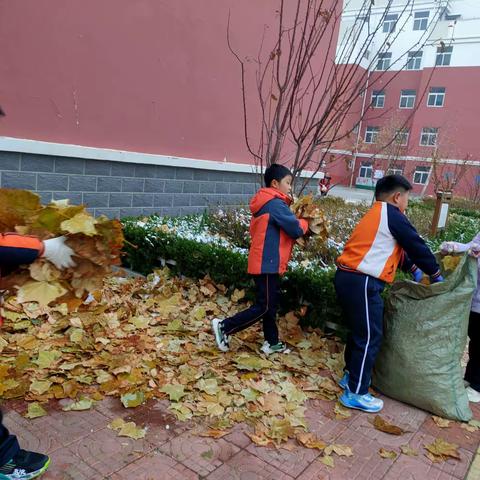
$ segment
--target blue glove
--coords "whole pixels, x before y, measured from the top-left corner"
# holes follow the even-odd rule
[[[424,275],[423,271],[418,268],[415,269],[415,270],[411,272],[412,277],[415,282],[420,283]]]
[[[430,279],[432,284],[435,283],[439,283],[444,281],[444,277],[441,275],[438,276],[434,278],[430,277]]]

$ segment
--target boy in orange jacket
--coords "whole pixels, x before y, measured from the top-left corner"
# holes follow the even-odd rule
[[[286,346],[279,339],[276,317],[279,300],[279,277],[286,271],[295,240],[305,234],[308,229],[308,221],[304,219],[298,219],[289,208],[292,201],[290,196],[293,177],[288,168],[277,164],[273,164],[265,170],[264,179],[266,188],[261,188],[252,199],[250,203],[252,218],[250,226],[251,244],[248,261],[248,273],[254,276],[256,287],[256,302],[252,307],[233,316],[222,320],[216,318],[212,320],[212,328],[218,347],[221,351],[229,351],[229,336],[242,330],[262,320],[265,341],[261,349],[267,355],[278,352],[285,352]]]
[[[386,283],[393,283],[398,266],[410,272],[416,281],[420,281],[423,276],[422,270],[430,276],[432,282],[438,282],[443,280],[435,257],[404,214],[407,207],[411,185],[402,175],[389,175],[379,180],[376,185],[375,194],[376,201],[354,230],[341,255],[337,260],[337,270],[335,278],[335,287],[339,301],[344,311],[350,332],[345,351],[345,374],[339,384],[345,389],[339,401],[346,407],[374,413],[383,409],[383,401],[368,393],[372,369],[381,344],[383,320],[383,301],[381,295]]]

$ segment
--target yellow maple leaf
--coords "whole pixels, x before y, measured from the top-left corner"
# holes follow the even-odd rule
[[[41,306],[47,306],[49,303],[65,294],[67,291],[62,285],[57,282],[51,282],[43,281],[39,282],[35,281],[30,281],[18,288],[17,299],[18,303],[32,302],[36,302]]]
[[[97,233],[95,226],[97,224],[97,220],[86,212],[80,212],[70,219],[63,221],[60,225],[63,231],[74,234],[77,233],[82,233],[88,236],[96,235]]]

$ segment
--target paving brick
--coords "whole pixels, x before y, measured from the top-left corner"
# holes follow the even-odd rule
[[[200,189],[200,187],[199,182],[195,181],[186,181],[184,182],[183,183],[183,192],[186,193],[199,193]]]
[[[156,175],[157,169],[157,165],[153,165],[137,164],[135,167],[135,177],[150,178],[155,177]]]
[[[320,455],[320,451],[313,449],[309,449],[298,446],[291,451],[282,448],[268,447],[259,447],[252,444],[247,447],[246,450],[277,469],[282,472],[295,477],[305,470],[310,464],[314,460]]]
[[[21,154],[17,152],[12,152],[0,151],[0,170],[20,170],[20,160]]]
[[[377,441],[387,448],[399,447],[409,442],[428,416],[425,412],[413,407],[383,396],[384,408],[381,413],[382,418],[404,429],[408,432],[400,436],[396,436],[385,433],[375,429],[371,423],[373,419],[371,415],[363,413],[357,416],[351,427],[369,438]]]
[[[222,438],[243,449],[247,447],[252,443],[250,439],[245,433],[252,430],[244,424],[237,424],[231,429],[231,433]]]
[[[170,182],[165,182],[165,180],[153,179],[147,179],[149,178],[145,179],[144,190],[146,192],[157,193],[161,193],[165,191],[165,186]]]
[[[335,441],[336,444],[344,444],[350,446],[353,451],[353,456],[349,457],[333,455],[335,466],[333,469],[321,463],[320,459],[314,461],[301,475],[296,478],[299,480],[315,480],[319,479],[338,480],[383,480],[394,462],[390,459],[385,459],[379,456],[378,451],[384,446],[354,430],[347,430],[338,437]]]
[[[132,194],[130,193],[110,193],[109,202],[109,207],[131,207],[132,203]]]
[[[126,178],[122,180],[122,187],[121,187],[123,192],[143,192],[144,190],[144,186],[145,180],[142,178]]]
[[[54,171],[57,173],[83,174],[85,170],[85,160],[80,158],[62,157],[55,157],[54,166]]]
[[[111,474],[140,458],[145,454],[153,450],[153,446],[143,439],[137,440],[133,440],[127,437],[118,437],[115,431],[106,428],[87,436],[74,443],[69,446],[69,450],[87,464],[96,470],[102,475],[106,476]]]
[[[123,162],[112,162],[111,169],[111,175],[113,176],[128,177],[134,177],[135,175],[135,168],[136,164]]]
[[[54,192],[53,195],[53,199],[56,200],[60,200],[67,199],[69,200],[71,205],[81,205],[83,202],[83,194],[78,192],[79,193],[67,192]]]
[[[6,172],[2,172],[1,177],[1,184],[3,188],[14,188],[21,189],[36,190],[36,183],[37,181],[36,174],[30,173],[20,173]]]
[[[168,193],[181,193],[183,190],[183,182],[181,181],[177,181],[171,180],[173,181],[169,181],[165,182],[164,192]]]
[[[92,176],[83,176],[71,175],[69,179],[69,190],[77,192],[88,192],[88,191],[92,192],[96,191],[97,185],[97,181],[96,177]]]
[[[109,197],[109,193],[83,193],[83,202],[87,205],[92,208],[103,207],[108,207]]]
[[[41,478],[43,480],[96,480],[100,478],[99,472],[90,466],[75,455],[67,448],[61,448],[50,454],[51,462],[49,469]]]
[[[108,161],[100,160],[96,160],[87,159],[85,162],[85,174],[90,175],[111,175],[111,166],[112,162]]]
[[[231,459],[227,461],[219,468],[208,476],[207,480],[282,480],[293,480],[293,476],[283,473],[273,466],[268,464],[257,457],[245,451],[241,451]]]
[[[401,455],[395,462],[384,478],[384,480],[444,480],[455,480],[455,477],[449,474],[445,473],[431,465],[428,465],[422,462],[416,457]]]
[[[134,193],[132,199],[132,206],[135,207],[153,207],[154,195],[155,194],[139,193]]]
[[[155,479],[168,480],[198,480],[198,475],[194,472],[171,458],[159,452],[152,452],[123,468],[119,471],[111,476],[109,480],[151,480]]]
[[[449,442],[448,431],[441,435],[436,437],[420,431],[417,432],[409,443],[410,447],[419,452],[419,460],[426,464],[453,476],[459,479],[464,479],[465,476],[473,459],[474,455],[471,451],[465,449],[459,448],[461,460],[450,459],[444,462],[434,464],[424,455],[425,451],[424,446],[433,443],[436,438],[441,438]]]
[[[154,197],[154,206],[157,207],[171,207],[173,203],[173,195],[171,194],[156,194]]]
[[[476,454],[476,452],[480,444],[480,431],[473,432],[469,432],[461,427],[461,422],[451,422],[450,426],[447,429],[438,427],[429,415],[421,427],[421,431],[434,436],[435,437],[443,437],[447,438],[449,442],[452,442]]]
[[[334,419],[333,410],[335,402],[330,402],[333,404],[332,409],[328,416],[319,409],[311,406],[307,407],[305,414],[305,418],[308,426],[308,430],[313,433],[319,438],[328,443],[333,443],[339,435],[343,433],[348,427],[349,423],[349,419],[339,420]]]
[[[122,179],[113,177],[98,177],[97,182],[97,192],[120,192],[122,185]]]
[[[174,458],[181,463],[195,472],[200,475],[205,476],[216,469],[235,455],[240,450],[236,446],[222,439],[214,440],[210,438],[204,438],[192,435],[189,431],[160,446],[160,451]]]
[[[64,191],[68,191],[68,175],[53,174],[49,174],[39,173],[37,176],[37,189],[40,190]]]
[[[181,167],[177,167],[176,169],[176,173],[175,178],[179,180],[193,180],[194,169],[187,168]]]
[[[20,168],[22,171],[39,172],[54,172],[54,157],[42,155],[26,153],[22,153],[20,161]]]
[[[218,182],[215,185],[215,193],[220,194],[228,194],[229,192],[229,185],[228,183]]]
[[[191,196],[187,194],[174,194],[173,202],[173,206],[190,206],[191,198]]]

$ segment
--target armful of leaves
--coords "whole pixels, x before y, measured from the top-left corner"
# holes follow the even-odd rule
[[[0,189],[0,233],[9,232],[16,232],[23,235],[34,235],[43,240],[63,235],[67,237],[66,243],[74,252],[75,267],[63,270],[59,270],[45,259],[39,258],[33,263],[27,266],[22,266],[2,279],[2,289],[6,290],[4,297],[6,305],[21,307],[30,302],[36,302],[40,308],[46,307],[52,302],[59,304],[65,303],[69,311],[75,310],[89,294],[101,289],[104,277],[109,273],[111,265],[119,265],[123,239],[122,227],[118,220],[111,220],[105,217],[94,218],[86,210],[85,206],[70,206],[67,200],[53,202],[46,206],[41,205],[39,196],[31,192],[6,189]]]
[[[314,199],[312,194],[311,194],[298,198],[292,205],[291,208],[297,217],[306,219],[309,223],[309,233],[314,236],[318,237],[322,242],[326,242],[329,235],[329,231],[328,222],[319,204],[319,202]],[[298,242],[302,247],[305,246],[305,240],[302,242]]]

